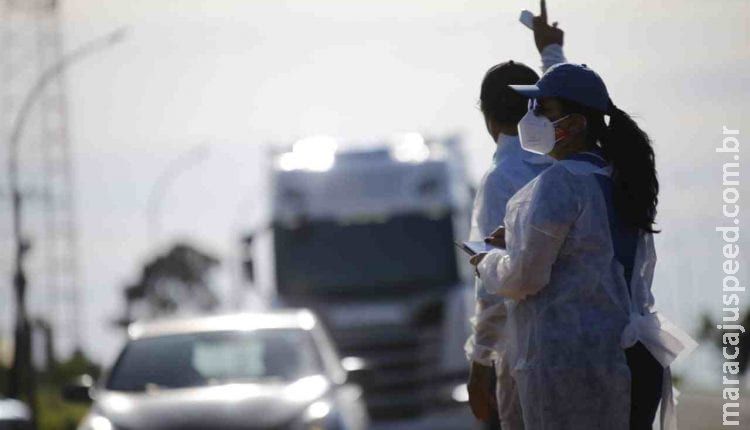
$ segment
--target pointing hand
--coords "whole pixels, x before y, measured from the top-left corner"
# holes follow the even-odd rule
[[[545,0],[540,0],[540,15],[533,18],[533,28],[535,43],[540,54],[545,47],[551,44],[556,44],[563,45],[564,33],[558,26],[558,22],[553,22],[552,27],[548,23],[548,19]]]

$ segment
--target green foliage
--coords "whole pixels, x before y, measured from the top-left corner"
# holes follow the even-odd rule
[[[60,395],[61,387],[56,385],[48,385],[46,384],[39,387],[37,394],[37,404],[38,408],[37,417],[38,430],[74,430],[86,413],[90,405],[85,404],[65,402]]]
[[[55,365],[52,369],[40,375],[42,381],[61,387],[70,382],[74,379],[82,375],[89,375],[96,379],[100,374],[100,367],[92,361],[81,351],[75,351],[73,355],[68,359]]]
[[[0,364],[0,395],[3,395],[7,393],[8,381],[8,375],[9,369],[2,364]]]
[[[187,244],[178,243],[166,252],[156,257],[144,265],[140,278],[135,284],[128,286],[124,289],[124,297],[126,301],[126,307],[125,316],[120,322],[124,323],[141,318],[148,318],[171,315],[187,309],[195,311],[210,311],[216,309],[219,304],[217,297],[210,287],[208,277],[211,270],[219,264],[219,260]],[[145,315],[132,315],[131,311],[137,302],[145,305]]]
[[[89,359],[82,351],[76,351],[70,358],[53,366],[53,368],[37,373],[37,380],[38,384],[36,392],[37,430],[75,430],[77,426],[88,410],[89,405],[84,403],[74,403],[65,401],[62,397],[62,388],[82,375],[87,374],[95,378],[100,375],[100,367]],[[7,369],[2,368],[0,372],[0,378],[6,378]]]

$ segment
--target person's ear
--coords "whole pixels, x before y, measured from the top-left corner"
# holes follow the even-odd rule
[[[585,116],[577,113],[572,115],[571,120],[571,127],[570,131],[574,133],[580,133],[585,131],[587,127],[587,121]]]

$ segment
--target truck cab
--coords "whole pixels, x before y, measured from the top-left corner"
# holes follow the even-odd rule
[[[458,139],[427,140],[413,132],[388,141],[355,149],[340,150],[335,139],[320,137],[298,141],[291,150],[275,155],[270,180],[272,200],[270,228],[274,285],[273,305],[279,307],[306,307],[314,310],[328,329],[346,363],[359,372],[368,409],[374,420],[422,415],[433,409],[466,402],[464,385],[468,368],[462,349],[469,332],[467,311],[471,309],[470,271],[464,256],[454,243],[466,239],[472,200]]]

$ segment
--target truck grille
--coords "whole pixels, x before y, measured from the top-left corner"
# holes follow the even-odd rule
[[[425,408],[437,404],[433,401],[437,391],[432,389],[439,374],[440,346],[440,325],[431,327],[386,326],[331,330],[342,356],[354,356],[362,358],[367,362],[367,369],[362,379],[366,402],[371,416],[376,419],[404,417],[423,413]]]

